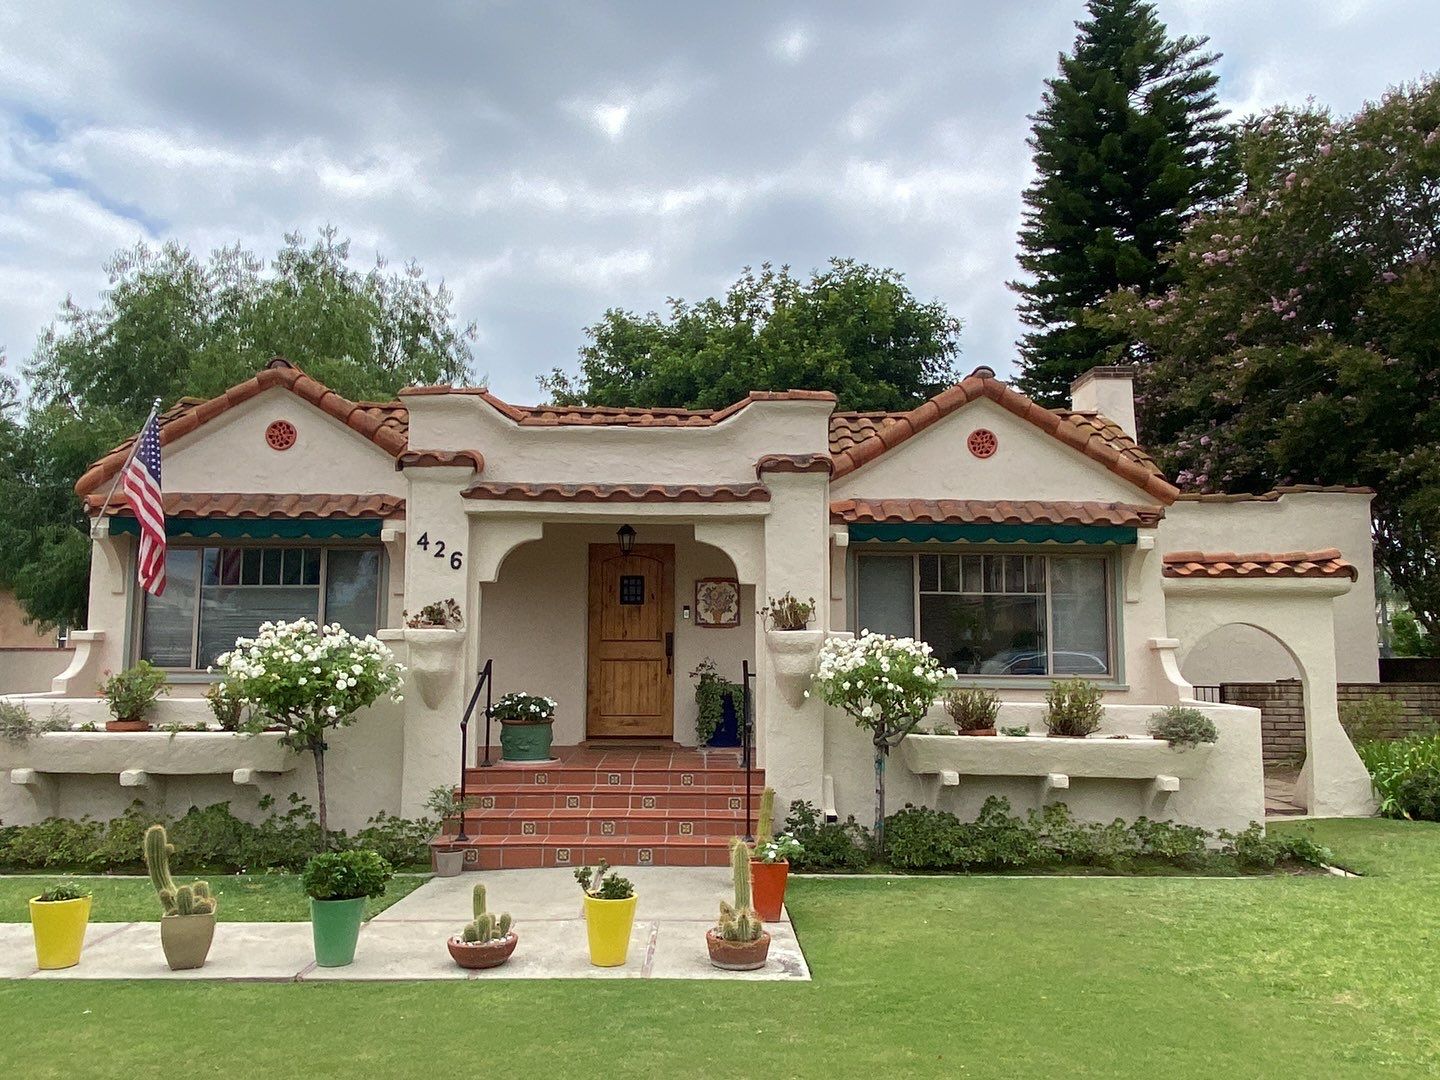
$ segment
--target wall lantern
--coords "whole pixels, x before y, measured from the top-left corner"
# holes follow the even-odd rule
[[[636,530],[628,524],[624,524],[617,531],[617,536],[620,548],[623,555],[628,555],[632,553],[634,547],[636,536]]]

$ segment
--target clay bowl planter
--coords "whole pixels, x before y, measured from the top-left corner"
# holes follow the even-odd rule
[[[518,942],[518,935],[513,930],[504,937],[490,942],[467,943],[458,935],[447,938],[447,948],[452,958],[460,967],[470,970],[480,970],[498,967],[504,964],[513,953]]]
[[[781,860],[774,863],[750,860],[752,906],[762,921],[769,922],[778,921],[781,917],[788,877],[789,865],[788,860]]]
[[[992,727],[977,729],[958,729],[956,733],[962,736],[997,736],[997,729]]]
[[[541,762],[551,760],[553,718],[545,721],[528,721],[502,720],[500,740],[503,760],[509,762]]]
[[[207,914],[171,915],[162,917],[160,924],[162,948],[169,968],[173,971],[200,969],[204,964],[213,940],[216,918],[214,913]]]
[[[767,961],[771,938],[769,931],[763,931],[757,940],[749,942],[726,941],[712,928],[706,932],[706,943],[712,965],[718,969],[730,971],[751,971],[763,968]]]
[[[91,896],[67,900],[41,901],[38,897],[28,900],[38,968],[46,971],[74,967],[79,963],[92,904]]]
[[[105,722],[105,731],[110,732],[144,732],[150,730],[150,724],[142,719],[112,719]]]

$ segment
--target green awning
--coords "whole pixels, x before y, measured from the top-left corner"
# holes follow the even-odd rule
[[[913,523],[855,523],[848,526],[850,541],[919,542],[964,542],[1094,544],[1135,544],[1138,530],[1133,527],[1097,525],[1029,524],[1019,525],[989,524]]]
[[[379,538],[383,522],[378,518],[218,518],[166,517],[166,532],[168,537],[271,540],[278,539],[338,539]],[[118,516],[111,518],[110,529],[113,534],[138,534],[138,524],[133,517]]]

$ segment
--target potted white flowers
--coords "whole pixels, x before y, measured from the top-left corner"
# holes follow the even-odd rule
[[[825,636],[824,631],[808,629],[817,608],[814,598],[802,601],[788,592],[778,598],[773,598],[757,613],[767,621],[766,640],[771,657],[771,665],[782,694],[790,704],[798,707],[803,702],[815,665],[815,660]]]
[[[512,692],[504,695],[492,706],[491,716],[501,721],[501,743],[503,760],[510,762],[532,762],[549,760],[551,756],[552,731],[556,702],[548,697]]]

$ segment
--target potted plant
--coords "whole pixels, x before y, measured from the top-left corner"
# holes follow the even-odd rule
[[[945,710],[955,722],[958,734],[972,736],[996,736],[996,722],[1000,704],[996,693],[977,687],[953,689],[946,697],[944,703]]]
[[[464,848],[449,841],[451,825],[458,825],[466,811],[479,806],[477,797],[469,796],[462,800],[459,792],[451,787],[438,787],[433,789],[427,802],[427,808],[439,821],[439,834],[431,845],[432,867],[438,877],[457,877],[463,870]]]
[[[170,873],[169,856],[174,850],[163,826],[156,824],[146,831],[143,843],[144,860],[162,908],[162,916],[160,925],[162,949],[171,970],[199,969],[205,962],[214,936],[216,903],[205,881],[197,881],[189,885],[177,886]]]
[[[317,810],[322,849],[328,846],[328,806],[326,794],[325,756],[330,730],[353,725],[359,712],[386,696],[396,702],[402,701],[403,670],[385,645],[373,637],[358,638],[334,624],[321,628],[311,620],[301,619],[291,623],[265,622],[254,639],[238,638],[235,649],[218,657],[216,666],[224,676],[223,692],[250,709],[239,729],[249,735],[279,728],[281,744],[295,751],[311,753],[316,768]]]
[[[955,679],[958,673],[935,660],[931,646],[923,641],[872,634],[866,631],[859,638],[831,637],[820,651],[816,680],[825,703],[847,712],[858,726],[870,732],[874,749],[876,789],[875,841],[878,854],[884,855],[885,763],[891,750],[922,722],[946,682]]]
[[[1172,748],[1189,749],[1218,741],[1219,734],[1214,722],[1200,710],[1190,707],[1174,705],[1156,712],[1148,719],[1147,732],[1153,738],[1166,741]]]
[[[510,762],[536,762],[550,760],[556,702],[550,698],[518,692],[504,694],[493,706],[491,716],[501,721],[501,734],[502,760]]]
[[[451,629],[459,629],[463,624],[463,617],[458,602],[452,597],[444,600],[424,605],[413,616],[406,610],[402,615],[406,627],[412,629],[432,628]]]
[[[28,901],[38,968],[52,970],[72,967],[79,964],[92,903],[90,890],[74,882],[65,882],[54,885]]]
[[[108,702],[113,719],[105,723],[106,730],[114,732],[136,732],[149,730],[150,724],[144,718],[145,713],[161,695],[169,693],[166,674],[143,659],[129,669],[111,675],[101,684],[100,693]]]
[[[584,894],[584,911],[591,965],[601,967],[619,967],[626,963],[635,914],[637,899],[632,883],[611,870],[603,858],[594,870],[584,866],[575,870],[574,875]]]
[[[695,680],[695,698],[697,706],[696,732],[698,745],[717,747],[736,747],[740,745],[739,719],[743,692],[740,685],[723,678],[715,661],[707,656],[690,674]]]
[[[367,900],[383,894],[392,874],[391,865],[376,852],[362,849],[320,853],[308,862],[303,873],[303,885],[311,902],[312,930],[316,962],[320,967],[340,967],[349,965],[353,960]]]
[[[217,723],[222,730],[234,732],[239,730],[244,714],[244,704],[227,690],[225,683],[218,682],[211,685],[204,696]]]
[[[473,970],[499,967],[511,957],[519,938],[512,928],[512,919],[508,913],[493,915],[486,911],[486,890],[484,884],[475,884],[472,893],[473,920],[465,926],[461,933],[448,938],[447,946],[451,956],[460,967]]]
[[[780,919],[787,885],[790,859],[803,854],[803,846],[790,834],[773,835],[774,790],[766,786],[762,794],[760,811],[749,871],[752,881],[752,905],[763,921],[775,921]]]
[[[762,919],[749,904],[751,889],[750,871],[751,867],[750,853],[744,841],[738,837],[731,840],[731,861],[734,904],[721,901],[718,925],[706,931],[706,943],[712,965],[723,970],[748,971],[765,967],[772,936],[764,929]]]
[[[817,608],[814,597],[805,602],[787,592],[779,598],[772,598],[757,612],[767,624],[766,640],[774,673],[782,694],[791,705],[798,707],[806,697],[815,662],[825,636],[823,631],[808,629]]]
[[[464,638],[462,610],[454,597],[424,605],[417,613],[402,612],[404,623],[403,637],[408,649],[407,664],[423,702],[432,709],[439,709],[444,703],[446,689],[456,684],[455,675],[461,666],[459,658]]]
[[[1045,719],[1048,736],[1054,738],[1085,738],[1099,730],[1103,718],[1102,691],[1088,679],[1076,677],[1053,681],[1046,695],[1047,708]]]

